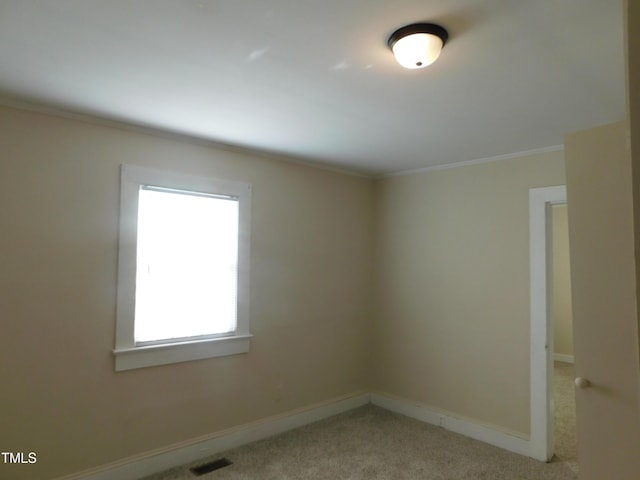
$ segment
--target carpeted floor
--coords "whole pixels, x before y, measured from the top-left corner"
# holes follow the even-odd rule
[[[554,416],[555,450],[556,460],[565,461],[577,470],[577,452],[576,429],[575,396],[574,377],[575,379],[575,368],[573,364],[561,362],[555,362],[554,367]]]
[[[374,406],[369,405],[277,436],[228,451],[197,462],[146,478],[145,480],[193,480],[198,478],[212,480],[323,480],[328,479],[373,480],[379,479],[408,480],[565,480],[578,478],[573,466],[559,459],[550,463],[539,462],[468,438]],[[200,476],[193,475],[187,468],[223,457],[229,459],[233,464]]]

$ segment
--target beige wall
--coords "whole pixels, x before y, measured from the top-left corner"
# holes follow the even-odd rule
[[[518,159],[383,179],[376,184],[376,272],[375,307],[376,315],[372,387],[376,390],[525,435],[530,431],[529,344],[530,340],[529,285],[529,188],[564,184],[563,152],[552,152]]]
[[[573,356],[573,337],[570,266],[568,224],[567,205],[553,205],[551,209],[552,255],[552,314],[554,333],[554,353],[559,354]]]
[[[0,111],[0,317],[0,437],[3,450],[38,452],[36,466],[2,466],[2,478],[38,480],[52,478],[269,416],[366,389],[371,267],[372,187],[369,180],[160,137],[2,107]],[[113,360],[118,226],[119,164],[126,163],[241,180],[253,183],[253,216],[251,254],[251,328],[255,337],[249,354],[115,373]]]

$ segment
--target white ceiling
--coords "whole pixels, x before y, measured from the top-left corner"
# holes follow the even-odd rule
[[[502,155],[560,145],[565,133],[619,120],[625,117],[624,53],[622,0],[97,0],[0,0],[0,95],[79,113],[182,133],[214,141],[277,153],[369,174],[382,174]],[[424,70],[406,70],[397,65],[385,41],[399,26],[422,21],[441,23],[451,36],[438,61]]]

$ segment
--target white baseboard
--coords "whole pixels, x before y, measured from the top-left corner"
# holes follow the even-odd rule
[[[217,453],[303,426],[370,403],[370,394],[363,393],[336,399],[289,412],[235,428],[219,432],[125,459],[99,467],[59,478],[56,480],[134,480]]]
[[[380,393],[371,393],[371,403],[391,411],[405,415],[427,423],[439,426],[451,431],[522,455],[529,456],[531,451],[529,439],[514,432],[508,432],[494,426],[484,425],[469,419],[457,417],[447,412],[439,411],[424,405],[417,404],[407,400]]]
[[[327,418],[370,403],[378,406],[416,419],[519,454],[531,456],[530,440],[513,432],[508,432],[497,427],[483,424],[423,405],[382,393],[362,393],[336,399],[289,412],[235,428],[222,431],[152,451],[88,470],[58,478],[60,480],[134,480],[236,447],[265,438]]]
[[[554,361],[560,361],[562,362],[574,364],[574,355],[562,354],[558,353],[554,353],[553,356]]]

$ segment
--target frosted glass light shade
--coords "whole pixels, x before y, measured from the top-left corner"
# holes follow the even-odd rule
[[[429,34],[413,34],[397,41],[393,47],[393,52],[396,59],[400,65],[406,68],[411,69],[423,68],[433,63],[440,55],[443,44],[442,40],[437,36]]]
[[[445,43],[448,38],[448,34],[446,30],[438,25],[430,24],[413,24],[401,28],[392,34],[388,41],[388,45],[392,50],[396,59],[401,66],[410,69],[416,69],[423,68],[431,64],[437,60]]]

